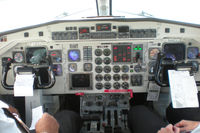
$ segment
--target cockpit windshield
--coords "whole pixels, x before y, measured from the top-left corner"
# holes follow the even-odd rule
[[[98,13],[97,14],[97,9],[96,0],[50,0],[52,1],[46,0],[0,0],[0,10],[1,14],[0,31],[1,32],[9,30],[38,24],[43,23],[50,21],[56,20],[67,19],[77,19],[91,17],[96,17]],[[200,24],[199,12],[200,12],[199,4],[200,4],[199,0],[189,0],[185,1],[181,0],[168,0],[164,1],[158,0],[116,0],[112,0],[112,16],[116,17],[137,18],[151,17],[185,22],[189,23]],[[100,0],[105,1],[107,0]]]

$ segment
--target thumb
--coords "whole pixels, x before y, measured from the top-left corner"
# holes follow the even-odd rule
[[[187,126],[182,126],[184,127],[179,127],[180,131],[182,132],[183,131],[187,131]]]

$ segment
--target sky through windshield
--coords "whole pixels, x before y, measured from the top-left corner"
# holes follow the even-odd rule
[[[1,14],[0,25],[0,32],[10,30],[27,26],[39,24],[58,19],[72,19],[85,17],[96,16],[97,14],[96,9],[96,5],[95,0],[0,0],[0,10]],[[147,16],[164,19],[179,21],[192,23],[196,24],[200,24],[200,7],[199,9],[200,1],[198,0],[140,0],[112,0],[113,4],[113,16],[123,16],[131,18],[136,18],[145,13]]]

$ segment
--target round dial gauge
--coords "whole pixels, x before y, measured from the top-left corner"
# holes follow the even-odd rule
[[[24,58],[23,53],[19,52],[14,53],[14,54],[13,58],[14,56],[14,61],[18,63],[22,63],[24,60]]]
[[[69,64],[69,70],[70,72],[74,72],[77,71],[77,65],[78,64],[73,63]]]
[[[91,71],[92,69],[92,64],[90,63],[85,63],[84,66],[84,71]]]
[[[149,59],[156,59],[157,58],[157,54],[161,51],[157,48],[153,48],[149,50]]]

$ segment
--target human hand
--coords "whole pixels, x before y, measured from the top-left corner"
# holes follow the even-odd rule
[[[180,132],[179,128],[176,127],[171,124],[167,125],[165,128],[161,128],[157,133],[180,133]]]
[[[14,115],[17,115],[20,119],[20,115],[17,109],[10,105],[9,106],[8,111]]]
[[[38,122],[37,122],[35,127],[36,133],[58,133],[59,129],[59,125],[56,119],[52,116],[47,113],[44,113],[41,119],[40,118]]]
[[[176,124],[175,125],[175,126],[180,128],[180,131],[188,131],[186,132],[194,130],[200,123],[200,122],[196,121],[183,120],[181,121]]]

